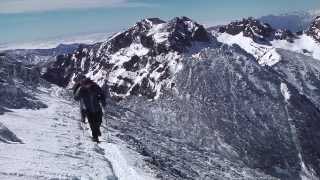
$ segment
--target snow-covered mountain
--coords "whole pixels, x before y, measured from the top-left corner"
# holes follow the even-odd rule
[[[175,86],[171,83],[171,79],[177,71],[181,70],[181,59],[182,53],[186,52],[197,51],[197,49],[193,49],[194,45],[201,46],[201,44],[209,44],[211,40],[209,34],[202,25],[200,25],[185,17],[176,18],[168,22],[155,18],[142,20],[126,31],[116,34],[106,41],[102,43],[95,44],[91,47],[81,47],[73,54],[62,56],[58,56],[58,61],[50,65],[44,76],[47,80],[67,87],[71,80],[81,75],[85,75],[95,80],[101,86],[110,85],[112,96],[122,98],[131,95],[144,95],[150,98],[155,98],[159,96],[162,87],[166,87]],[[56,79],[57,75],[63,77],[63,82],[60,78]]]
[[[257,59],[260,64],[265,65],[272,66],[281,60],[281,56],[277,53],[277,49],[284,49],[300,53],[305,55],[310,56],[316,59],[320,59],[320,47],[319,40],[317,39],[319,28],[317,25],[318,19],[317,17],[310,26],[305,32],[299,33],[293,33],[286,29],[274,29],[268,24],[262,23],[261,21],[251,18],[240,20],[221,27],[217,31],[215,28],[212,32],[217,38],[220,42],[230,45],[238,45],[247,52],[252,55]]]
[[[228,179],[269,180],[276,179],[291,180],[320,179],[320,141],[320,71],[318,31],[318,17],[304,33],[294,33],[285,29],[276,29],[253,18],[245,19],[207,30],[201,25],[186,17],[178,17],[167,22],[157,18],[144,19],[125,31],[114,35],[104,42],[88,45],[81,45],[71,53],[63,53],[50,60],[37,63],[21,62],[24,69],[32,68],[38,69],[24,74],[37,73],[36,77],[40,77],[67,90],[53,88],[45,82],[27,84],[22,82],[24,88],[32,87],[33,96],[49,107],[37,111],[9,109],[15,112],[5,114],[4,119],[0,119],[0,138],[4,142],[23,140],[28,154],[38,154],[53,161],[64,162],[65,158],[58,156],[65,153],[75,163],[74,167],[89,171],[85,176],[66,164],[52,168],[38,168],[35,174],[28,170],[29,166],[21,166],[6,168],[0,165],[0,177],[12,177],[17,169],[21,169],[21,176],[40,177],[54,177],[59,175],[63,178],[97,177],[99,173],[105,177],[109,173],[120,179],[143,179],[136,167],[149,172],[154,179]],[[68,91],[72,84],[85,76],[90,77],[106,90],[110,90],[111,99],[107,103],[105,118],[108,122],[108,141],[97,147],[86,148],[86,137],[75,127],[77,123],[77,108]],[[28,117],[41,116],[41,122],[37,127],[44,136],[40,138],[27,127],[25,131],[19,131],[28,121]],[[97,164],[103,171],[97,170],[86,164],[80,165],[83,161],[91,162],[86,153],[97,160]],[[40,146],[47,138],[52,140],[60,148],[50,145],[48,149]],[[28,82],[26,75],[10,76],[3,75],[8,79],[19,79],[23,82]],[[37,166],[33,157],[16,160],[17,164],[27,162]],[[4,153],[0,153],[6,160],[15,157],[11,151]],[[17,116],[22,125],[9,120]],[[14,145],[6,143],[5,148],[14,149]],[[134,156],[136,160],[129,160],[125,155]],[[33,119],[29,122],[37,125],[38,119]],[[8,87],[4,84],[0,84],[0,88]],[[70,170],[71,175],[66,174],[65,170]],[[65,131],[73,136],[68,138]],[[130,149],[130,153],[121,149]],[[131,171],[122,171],[123,167]],[[8,67],[1,71],[6,72]]]

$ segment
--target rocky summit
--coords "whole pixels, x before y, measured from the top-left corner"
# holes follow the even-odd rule
[[[242,33],[245,37],[249,37],[253,39],[255,42],[260,43],[269,43],[267,42],[274,39],[283,40],[289,40],[293,38],[294,38],[294,34],[290,31],[286,29],[273,29],[269,24],[265,23],[253,18],[246,18],[248,19],[243,19],[240,21],[231,22],[230,24],[222,26],[219,28],[219,32],[223,33],[225,32],[232,35],[236,35]]]
[[[58,56],[56,61],[49,65],[49,67],[43,77],[49,81],[66,87],[73,79],[79,76],[84,75],[96,80],[102,86],[109,85],[113,97],[122,98],[132,94],[137,95],[143,95],[152,98],[159,97],[161,88],[165,86],[173,86],[171,79],[181,66],[181,58],[182,54],[193,50],[192,48],[201,44],[209,44],[212,40],[210,35],[203,26],[186,17],[178,17],[166,22],[157,18],[145,19],[137,23],[126,31],[116,34],[106,41],[90,46],[80,46],[78,50],[72,54]]]

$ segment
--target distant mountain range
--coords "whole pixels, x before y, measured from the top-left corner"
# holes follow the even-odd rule
[[[316,12],[298,12],[294,13],[290,13],[279,15],[270,15],[264,16],[259,18],[260,21],[270,24],[273,28],[280,29],[287,29],[293,32],[295,32],[302,31],[308,28],[311,22],[316,16],[320,15],[320,13]]]

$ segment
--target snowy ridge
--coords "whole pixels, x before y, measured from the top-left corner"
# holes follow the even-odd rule
[[[302,35],[297,37],[293,43],[283,40],[275,40],[271,42],[272,46],[276,48],[279,48],[288,50],[300,53],[314,58],[320,60],[320,43],[315,41],[313,38],[305,34]]]
[[[134,151],[129,149],[125,143],[117,138],[102,126],[104,136],[100,138],[100,143],[96,145],[97,152],[102,154],[106,158],[105,160],[110,167],[114,177],[108,175],[108,178],[114,178],[120,180],[154,180],[157,178],[152,177],[152,171],[146,168],[145,162],[143,162],[141,155]],[[81,123],[81,130],[85,131],[87,137],[91,137],[91,131],[88,123],[85,124]]]
[[[305,34],[297,37],[294,42],[290,42],[286,40],[276,40],[270,41],[271,45],[265,45],[254,42],[252,39],[244,36],[240,33],[240,34],[234,36],[226,33],[222,33],[217,35],[217,40],[221,42],[230,45],[236,44],[238,45],[247,52],[252,55],[257,59],[260,64],[265,65],[272,66],[281,60],[281,56],[276,51],[277,48],[292,51],[306,55],[320,60],[320,43],[316,42],[313,38]]]
[[[126,153],[131,153],[131,156],[135,153],[131,152],[127,149],[126,148],[116,144],[112,143],[107,143],[107,144],[102,142],[102,143],[98,146],[105,150],[105,156],[111,163],[113,167],[116,177],[120,180],[154,180],[156,179],[136,168],[133,163],[137,164],[136,159],[140,155],[133,155],[136,157],[128,157],[130,156],[123,153],[128,152]],[[132,162],[133,161],[131,165],[130,163],[130,158]]]
[[[91,140],[89,130],[86,132],[80,128],[79,114],[77,105],[64,99],[66,91],[59,88],[55,87],[50,89],[41,88],[42,93],[38,97],[48,103],[48,108],[37,110],[28,110],[24,109],[16,110],[1,116],[0,124],[4,124],[19,136],[23,140],[24,144],[1,143],[0,150],[0,157],[1,161],[0,168],[0,179],[91,179],[102,180],[106,179],[133,180],[146,180],[153,179],[152,176],[134,166],[139,161],[139,156],[126,149],[124,143],[120,144],[114,144],[115,142],[103,142],[99,145],[94,144]],[[113,136],[108,136],[109,140],[113,139]],[[104,136],[108,131],[103,131]],[[0,138],[2,132],[0,128]]]
[[[124,98],[130,95],[140,95],[145,96],[151,99],[158,98],[161,94],[161,89],[166,87],[171,88],[171,83],[174,76],[182,67],[181,60],[185,53],[192,49],[193,45],[197,43],[208,43],[212,40],[210,35],[203,26],[186,17],[178,17],[166,22],[157,18],[153,18],[145,19],[137,23],[126,31],[115,34],[106,41],[102,43],[98,43],[90,47],[80,47],[74,54],[58,57],[57,60],[44,76],[47,80],[58,84],[57,79],[51,79],[52,77],[63,76],[65,84],[62,85],[71,87],[76,79],[80,76],[85,76],[91,78],[101,86],[110,86],[110,92],[112,97],[119,98]],[[60,73],[55,70],[57,69],[65,74],[54,75],[50,73]]]
[[[219,31],[213,30],[212,34],[217,37],[218,41],[230,45],[237,44],[248,53],[254,56],[261,65],[273,66],[281,60],[281,56],[278,54],[276,49],[283,49],[303,54],[320,60],[320,44],[317,40],[320,32],[319,28],[317,26],[318,17],[311,26],[309,31],[300,35],[296,34],[292,34],[289,30],[281,29],[274,30],[269,26],[265,26],[265,24],[259,24],[259,21],[255,21],[251,19],[247,20],[243,20],[244,22],[249,21],[250,23],[245,26],[239,21],[222,27]],[[256,30],[259,25],[261,29],[266,28],[268,30]],[[260,33],[262,32],[269,32],[267,33]]]
[[[247,52],[255,57],[259,63],[259,64],[264,65],[272,66],[279,62],[281,60],[281,56],[277,53],[275,48],[271,46],[264,45],[254,42],[251,38],[243,36],[243,34],[241,33],[237,35],[234,36],[227,33],[223,33],[218,35],[217,40],[223,43],[227,44],[231,46],[234,44],[238,45]]]

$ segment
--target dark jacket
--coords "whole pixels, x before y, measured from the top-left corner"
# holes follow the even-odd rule
[[[80,101],[81,103],[81,109],[86,111],[94,113],[95,112],[102,112],[102,110],[100,104],[100,102],[102,106],[105,106],[106,104],[105,97],[106,99],[105,95],[102,90],[97,84],[90,80],[85,80],[87,81],[82,82],[79,88],[75,91],[74,96],[75,100]]]

